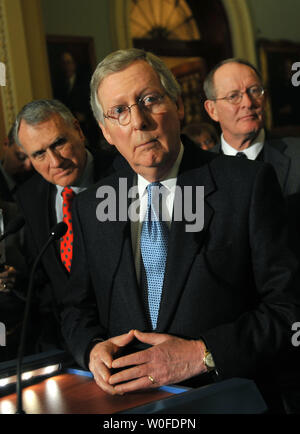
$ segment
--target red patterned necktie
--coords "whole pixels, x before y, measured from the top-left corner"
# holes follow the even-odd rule
[[[72,260],[73,242],[72,216],[71,212],[72,202],[75,195],[74,191],[70,187],[65,187],[62,192],[63,202],[63,221],[68,225],[68,230],[65,235],[61,238],[60,243],[60,249],[62,263],[70,273]]]

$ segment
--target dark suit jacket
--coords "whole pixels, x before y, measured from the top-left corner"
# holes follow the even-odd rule
[[[286,198],[288,226],[288,240],[289,246],[294,253],[297,259],[300,260],[300,228],[298,219],[300,207],[300,178],[299,174],[300,162],[300,139],[296,137],[278,138],[270,138],[267,134],[262,152],[258,157],[259,160],[271,164],[274,168],[284,196]],[[291,348],[286,353],[281,367],[277,368],[282,374],[281,383],[287,385],[282,387],[282,397],[286,411],[294,413],[296,407],[300,412],[300,395],[299,391],[300,379],[299,369],[300,357],[300,351],[296,348]],[[218,144],[211,151],[220,153],[221,146]],[[286,368],[288,364],[288,373]]]
[[[204,217],[204,229],[200,232],[185,232],[185,222],[172,221],[165,278],[158,321],[157,332],[166,333],[189,338],[203,338],[213,355],[219,374],[219,378],[238,376],[254,378],[271,367],[280,348],[290,344],[289,340],[291,325],[297,318],[296,307],[299,303],[299,289],[295,290],[298,264],[287,250],[283,216],[283,198],[273,169],[268,165],[258,162],[241,161],[202,150],[185,142],[185,150],[177,180],[179,186],[204,186],[205,194]],[[70,279],[64,295],[64,309],[62,313],[63,333],[72,352],[79,364],[86,366],[90,341],[96,337],[107,338],[127,332],[131,329],[150,330],[142,295],[136,276],[131,243],[130,221],[99,222],[96,217],[96,210],[100,201],[95,194],[101,185],[110,185],[119,195],[119,178],[126,178],[129,188],[133,184],[134,172],[124,169],[103,180],[90,190],[82,193],[74,202],[73,215],[75,236],[74,243],[74,254]]]
[[[40,269],[37,275],[35,300],[38,313],[37,320],[38,333],[42,333],[38,339],[38,350],[46,350],[52,347],[64,347],[60,332],[58,317],[58,313],[61,291],[67,283],[69,276],[67,271],[61,262],[59,254],[58,242],[50,245],[42,257]],[[17,201],[26,221],[25,230],[26,251],[28,262],[31,265],[39,253],[49,237],[51,228],[56,224],[56,217],[55,210],[52,199],[53,186],[37,173],[17,191]],[[94,161],[94,178],[95,182],[105,175],[109,171],[113,157],[112,153],[96,152],[93,151]]]
[[[276,174],[284,195],[285,196],[300,192],[300,178],[299,174],[300,162],[300,138],[294,137],[289,137],[287,138],[282,138],[274,139],[270,138],[266,139],[264,145],[262,153],[261,160],[272,165],[275,170]],[[220,142],[210,151],[220,153],[221,147]]]

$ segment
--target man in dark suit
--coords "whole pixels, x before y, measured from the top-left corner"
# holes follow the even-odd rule
[[[299,167],[300,163],[300,139],[291,137],[276,139],[267,138],[264,129],[264,123],[266,100],[266,94],[259,71],[247,61],[233,58],[221,62],[215,66],[205,79],[204,88],[206,96],[205,107],[209,115],[214,121],[219,122],[222,130],[221,142],[212,149],[212,151],[232,156],[245,156],[252,160],[257,159],[271,164],[275,170],[284,195],[286,196],[300,191]]]
[[[108,393],[117,394],[189,380],[191,385],[237,376],[259,379],[267,383],[281,351],[288,347],[291,325],[297,317],[298,294],[295,290],[297,263],[286,248],[281,192],[273,168],[260,162],[239,161],[203,151],[187,140],[180,138],[180,122],[184,114],[179,85],[160,59],[142,50],[130,49],[112,53],[98,65],[91,82],[93,111],[105,137],[126,158],[130,167],[118,171],[75,199],[73,209],[74,237],[74,254],[70,279],[64,295],[62,318],[63,332],[69,347],[78,362],[91,370],[98,385]],[[162,192],[162,219],[149,218],[151,214],[160,215],[152,199],[157,181]],[[195,211],[195,227],[189,229],[191,208]],[[199,207],[201,203],[201,185],[204,189],[203,208]],[[203,211],[204,225],[196,224]],[[139,206],[133,201],[138,191]],[[133,209],[138,210],[136,220]]]
[[[16,118],[14,130],[17,143],[26,153],[38,173],[22,186],[17,193],[17,200],[26,220],[25,232],[27,253],[30,259],[34,260],[49,237],[51,228],[58,222],[63,220],[67,222],[70,231],[72,231],[66,211],[65,192],[71,195],[78,194],[90,186],[103,175],[112,157],[104,152],[90,152],[86,147],[86,141],[78,122],[68,108],[58,101],[54,100],[37,100],[25,105]],[[66,285],[69,274],[68,266],[63,264],[72,253],[63,257],[63,249],[59,242],[49,247],[43,256],[41,266],[42,272],[39,278],[39,283],[36,293],[38,300],[38,316],[40,335],[38,339],[38,349],[43,350],[53,347],[63,347],[59,325],[56,317],[59,308],[61,288]],[[72,250],[71,242],[67,249]]]
[[[213,120],[220,123],[222,133],[220,142],[211,151],[228,155],[246,157],[251,160],[260,160],[271,164],[274,168],[283,193],[286,198],[288,221],[289,245],[296,254],[296,258],[300,259],[299,248],[299,223],[296,218],[300,205],[299,199],[300,187],[299,169],[300,165],[300,139],[295,137],[279,138],[268,138],[264,130],[264,122],[266,102],[266,96],[261,75],[253,65],[241,59],[227,59],[216,65],[205,79],[204,88],[206,96],[205,107],[208,113]],[[293,354],[288,355],[289,365],[289,372],[285,371],[282,375],[286,377],[281,381],[292,384],[298,395],[297,403],[291,403],[290,397],[285,398],[286,407],[292,408],[297,405],[300,409],[299,393],[296,387],[300,382],[300,375],[299,371],[300,355],[298,349],[294,349]]]

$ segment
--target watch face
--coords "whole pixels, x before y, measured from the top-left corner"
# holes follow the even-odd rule
[[[213,368],[215,367],[215,364],[211,353],[207,353],[205,360],[205,364],[208,366],[206,367]]]

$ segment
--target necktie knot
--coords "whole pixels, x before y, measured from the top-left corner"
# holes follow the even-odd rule
[[[247,155],[243,152],[237,152],[237,154],[235,156],[239,158],[242,158],[247,159]]]
[[[71,203],[75,195],[74,191],[69,187],[64,187],[64,188],[61,193],[63,200],[64,203]]]
[[[161,220],[160,216],[161,214],[160,199],[161,187],[163,187],[161,183],[159,181],[148,184],[147,188],[148,196],[148,204],[147,211],[146,220],[151,221],[156,221]]]
[[[147,189],[148,191],[152,189],[154,187],[160,187],[163,185],[158,181],[154,181],[156,182],[153,182],[149,184],[148,183]]]

